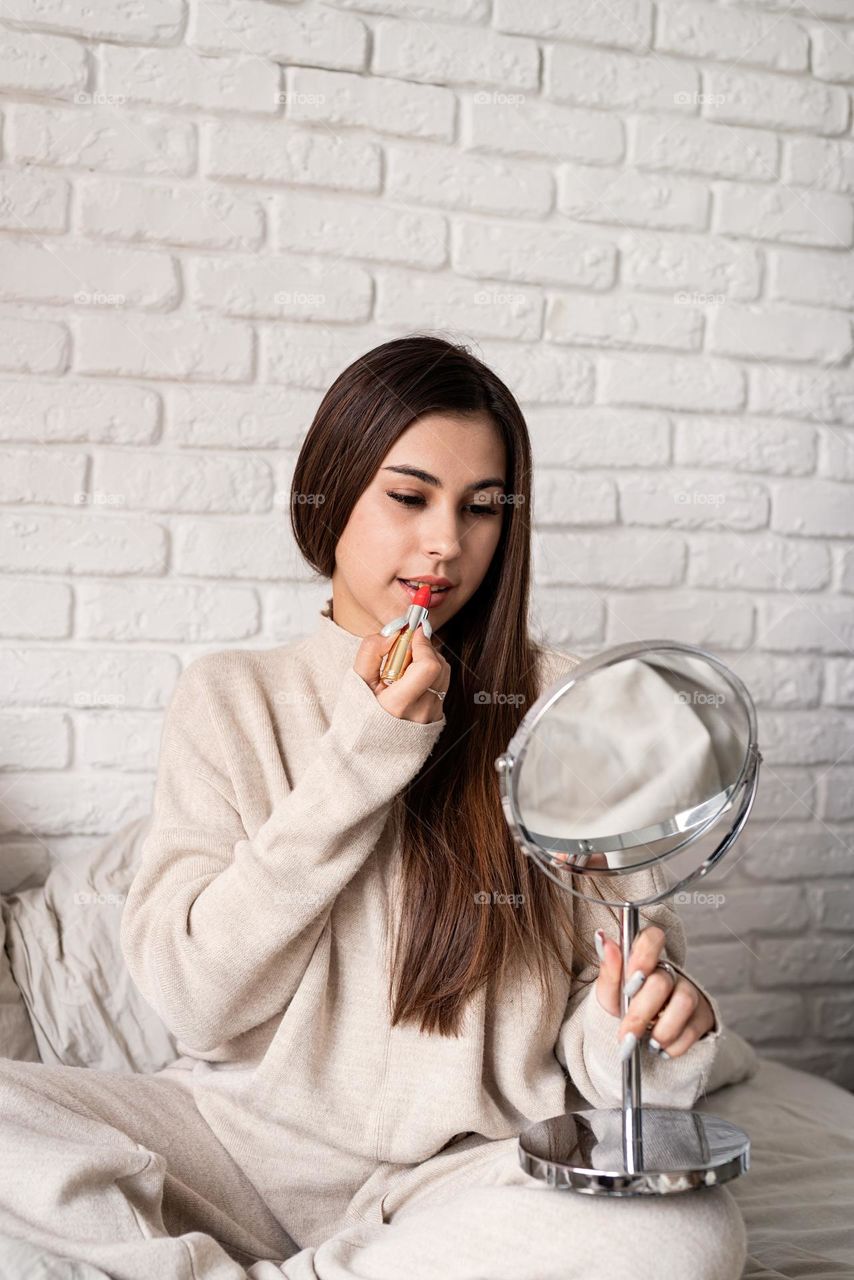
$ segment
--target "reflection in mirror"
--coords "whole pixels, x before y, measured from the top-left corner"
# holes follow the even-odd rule
[[[729,808],[745,765],[750,728],[744,704],[718,667],[694,653],[651,649],[642,655],[603,666],[564,688],[537,720],[526,742],[517,793],[518,814],[531,839],[547,850],[554,865],[571,866],[573,870],[638,867],[682,847]],[[697,847],[690,856],[696,866]]]

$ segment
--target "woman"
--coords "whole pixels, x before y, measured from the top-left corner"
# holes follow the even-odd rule
[[[709,1077],[722,1027],[715,1000],[684,973],[685,933],[670,908],[647,910],[629,962],[632,1003],[619,1017],[622,962],[613,913],[565,894],[518,854],[501,813],[494,764],[537,694],[578,659],[534,643],[528,633],[532,457],[523,415],[508,388],[465,348],[428,335],[386,342],[356,361],[328,388],[302,446],[293,477],[291,523],[303,557],[332,587],[332,596],[306,640],[265,651],[226,650],[192,660],[178,682],[164,723],[152,824],[122,920],[122,949],[135,983],[175,1035],[182,1058],[157,1076],[123,1079],[118,1105],[115,1077],[4,1065],[15,1113],[46,1145],[51,1125],[74,1133],[37,1225],[43,1242],[128,1280],[157,1275],[209,1276],[291,1277],[585,1279],[594,1274],[738,1280],[747,1250],[741,1216],[726,1187],[648,1200],[612,1201],[552,1191],[520,1170],[515,1146],[520,1129],[564,1110],[567,1075],[593,1106],[619,1105],[621,1049],[654,1024],[661,1053],[645,1055],[644,1102],[689,1107]],[[394,641],[380,630],[412,600],[411,579],[446,582],[430,599],[431,640],[416,630],[410,664],[396,684],[383,684],[380,664]],[[0,1226],[22,1225],[7,1192]],[[630,877],[640,899],[650,891],[649,872]],[[139,1237],[161,1253],[155,1270]]]

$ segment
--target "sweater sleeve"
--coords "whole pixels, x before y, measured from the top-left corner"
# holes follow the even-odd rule
[[[709,1083],[724,1027],[717,1001],[684,967],[687,947],[684,926],[676,910],[665,902],[640,908],[640,930],[654,924],[665,930],[666,940],[660,958],[667,960],[707,998],[715,1018],[714,1026],[679,1057],[668,1060],[649,1053],[642,1042],[641,1104],[691,1108]],[[622,1018],[608,1013],[599,1003],[593,983],[598,973],[598,965],[587,965],[577,979],[579,989],[571,993],[554,1052],[579,1092],[595,1107],[614,1107],[622,1104],[622,1064],[617,1033]],[[573,897],[575,931],[588,942],[598,927],[619,943],[620,931],[609,909],[593,900]],[[621,881],[630,902],[644,898],[665,887],[661,867],[653,867]]]
[[[209,1052],[282,1012],[297,987],[335,899],[375,847],[395,795],[417,774],[439,738],[447,720],[422,723],[400,719],[386,710],[354,669],[345,672],[330,722],[309,765],[252,838],[248,838],[234,800],[227,761],[205,680],[205,656],[181,673],[164,719],[151,825],[142,849],[140,866],[128,892],[121,921],[120,946],[134,983],[176,1037],[179,1052]]]

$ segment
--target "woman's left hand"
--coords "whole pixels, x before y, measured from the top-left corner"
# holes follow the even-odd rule
[[[625,1056],[632,1050],[625,1045],[628,1037],[631,1048],[649,1031],[648,1024],[656,1019],[652,1032],[654,1039],[669,1058],[679,1057],[716,1024],[714,1013],[707,999],[692,982],[681,974],[677,974],[676,983],[667,971],[656,967],[666,940],[664,930],[653,925],[640,930],[634,940],[627,969],[627,985],[631,986],[634,973],[645,975],[642,984],[630,1000],[626,1014],[616,1031]],[[603,949],[603,957],[595,986],[596,997],[600,1005],[613,1016],[620,1018],[620,1000],[623,971],[621,947],[601,930],[597,930]]]

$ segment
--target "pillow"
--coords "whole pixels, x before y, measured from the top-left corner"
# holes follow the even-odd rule
[[[129,1072],[155,1073],[179,1057],[174,1037],[144,1000],[130,977],[119,944],[119,928],[125,897],[139,864],[142,844],[150,824],[150,815],[129,823],[94,850],[53,865],[43,885],[6,896],[2,907],[10,971],[27,1011],[41,1062]]]

